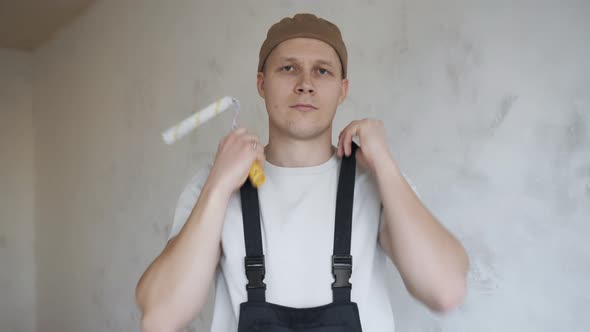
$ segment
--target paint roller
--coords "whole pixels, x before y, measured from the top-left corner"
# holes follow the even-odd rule
[[[162,135],[164,142],[169,145],[173,144],[180,139],[198,127],[202,125],[214,117],[227,110],[233,105],[235,110],[234,116],[232,122],[232,130],[237,127],[237,119],[240,109],[240,105],[238,100],[232,97],[226,96],[214,102],[175,125],[164,131]],[[260,187],[265,182],[265,176],[261,166],[257,161],[254,161],[248,175],[252,185],[256,188]]]

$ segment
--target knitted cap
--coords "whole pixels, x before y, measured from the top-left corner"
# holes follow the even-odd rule
[[[261,72],[268,56],[275,47],[285,40],[296,38],[310,38],[322,41],[333,47],[340,59],[342,66],[343,78],[346,78],[347,70],[347,52],[346,47],[342,39],[341,33],[338,27],[332,23],[328,21],[311,14],[301,13],[303,14],[296,14],[293,18],[287,17],[276,23],[268,30],[267,37],[261,47],[259,57],[258,72]]]

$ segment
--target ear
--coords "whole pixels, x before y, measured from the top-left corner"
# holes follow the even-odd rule
[[[349,83],[348,79],[344,78],[346,79],[342,79],[342,84],[340,96],[338,101],[338,105],[340,105],[345,99],[347,95],[348,91]]]
[[[260,96],[261,97],[264,99],[264,73],[262,72],[258,72],[257,75],[257,89]]]

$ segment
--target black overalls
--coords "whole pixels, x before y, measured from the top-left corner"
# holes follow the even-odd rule
[[[336,203],[335,222],[334,252],[332,258],[332,272],[336,281],[332,284],[333,296],[333,303],[311,308],[292,308],[266,302],[265,297],[266,286],[263,281],[265,274],[265,268],[261,234],[258,193],[248,180],[241,189],[241,197],[246,251],[245,264],[245,271],[248,281],[246,286],[248,294],[248,302],[241,303],[240,310],[238,332],[312,332],[362,332],[358,308],[356,303],[350,301],[351,286],[349,282],[352,272],[352,257],[350,253],[352,218],[356,163],[354,157],[357,146],[353,143],[352,153],[350,157],[343,156],[340,170]]]

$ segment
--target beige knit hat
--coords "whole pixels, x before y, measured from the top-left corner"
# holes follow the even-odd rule
[[[322,41],[330,45],[334,48],[340,59],[342,66],[343,79],[347,76],[347,51],[339,29],[335,24],[311,14],[303,13],[301,14],[296,14],[293,18],[287,17],[276,23],[268,30],[267,37],[261,47],[259,57],[258,72],[262,71],[266,60],[268,56],[275,47],[285,40],[296,38],[310,38]]]

